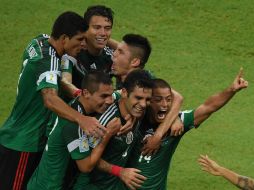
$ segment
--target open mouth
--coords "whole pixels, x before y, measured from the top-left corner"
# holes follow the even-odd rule
[[[158,119],[161,120],[165,119],[167,113],[166,109],[164,112],[164,110],[162,111],[158,111],[157,116]]]
[[[134,107],[134,111],[138,114],[143,114],[144,110],[143,108],[139,107]]]

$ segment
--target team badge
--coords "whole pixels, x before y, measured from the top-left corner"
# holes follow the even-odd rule
[[[80,144],[79,147],[80,152],[87,152],[89,149],[89,144],[88,139],[86,135],[83,135],[81,138]]]
[[[91,69],[95,69],[96,71],[97,68],[95,63],[91,64],[90,67]]]
[[[133,133],[131,130],[128,134],[127,132],[126,138],[126,142],[127,144],[131,144],[133,140]]]
[[[50,73],[50,72],[46,74],[46,82],[53,84],[57,84],[57,75],[54,73]]]
[[[101,139],[100,138],[96,138],[92,136],[88,138],[88,142],[90,147],[93,148],[94,148],[100,143]]]

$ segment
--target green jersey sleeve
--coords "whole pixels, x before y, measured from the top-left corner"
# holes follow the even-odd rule
[[[184,125],[184,128],[185,132],[186,132],[195,127],[194,124],[194,111],[196,110],[186,110],[181,112],[180,111],[179,117],[180,115],[180,118]]]
[[[67,125],[63,126],[63,133],[62,135],[68,150],[73,160],[78,160],[83,159],[90,155],[91,151],[90,147],[89,146],[88,138],[85,133],[81,130],[77,124],[73,123],[68,123]]]
[[[62,56],[61,65],[61,71],[63,72],[67,72],[72,74],[72,71],[75,64],[77,64],[77,60],[73,57],[70,56],[66,54]]]

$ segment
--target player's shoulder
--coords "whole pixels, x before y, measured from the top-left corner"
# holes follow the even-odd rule
[[[31,41],[26,48],[24,53],[26,58],[31,60],[33,59],[37,60],[38,59],[49,59],[53,56],[56,57],[57,55],[56,50],[49,44],[48,40],[50,37],[49,35],[45,34],[41,34],[31,40]]]
[[[78,99],[80,98],[78,97],[74,99],[69,102],[69,104],[72,108],[76,110],[80,113],[84,115],[86,115],[86,114],[85,110],[83,106],[79,101]]]
[[[77,61],[76,58],[73,57],[68,55],[69,54],[64,54],[61,59],[61,69],[64,71],[69,69],[75,65],[77,65]]]
[[[113,104],[109,106],[107,110],[102,114],[100,115],[99,119],[98,119],[100,123],[104,126],[106,126],[107,123],[111,120],[116,117],[119,117],[119,108],[117,102],[114,102]]]
[[[193,127],[194,125],[194,114],[195,110],[193,109],[189,110],[186,110],[179,112],[179,117],[183,123],[185,127],[191,127],[189,126]]]

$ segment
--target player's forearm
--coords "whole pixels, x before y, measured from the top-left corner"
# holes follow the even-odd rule
[[[221,175],[222,176],[233,184],[240,188],[240,189],[247,190],[254,190],[254,180],[250,178],[243,176],[239,175],[236,173],[226,168],[221,167],[219,171],[220,171]]]
[[[236,91],[235,91],[230,87],[226,89],[225,90],[210,97],[201,105],[195,110],[194,115],[194,125],[199,125],[208,118],[210,117],[210,115],[218,110],[222,107],[235,95]]]
[[[183,102],[183,98],[181,94],[172,89],[172,91],[174,98],[170,112],[166,115],[165,121],[156,129],[155,136],[161,136],[161,137],[165,135],[168,131],[173,123],[177,117],[181,108],[182,102]]]
[[[80,119],[82,116],[79,112],[73,109],[60,98],[56,93],[54,89],[50,89],[50,88],[48,89],[44,89],[42,90],[42,94],[44,102],[45,107],[54,112],[59,116],[66,119],[74,122],[79,123]],[[85,117],[84,115],[83,117]]]
[[[235,91],[230,87],[221,92],[212,96],[206,100],[207,101],[203,104],[206,105],[207,109],[207,111],[211,113],[216,111],[225,105],[236,93],[236,91]]]
[[[100,159],[99,162],[98,162],[96,167],[101,171],[108,173],[111,173],[112,165],[113,164],[111,164],[106,161],[102,159]]]
[[[72,98],[76,97],[74,96],[75,92],[79,89],[74,85],[71,83],[73,82],[71,82],[65,78],[62,78],[61,83],[61,87],[65,95],[69,96],[68,97]]]
[[[92,151],[90,156],[89,157],[88,162],[84,163],[85,167],[83,171],[84,172],[91,172],[94,168],[98,162],[102,155],[106,147],[106,146],[110,139],[110,136],[109,135],[105,135],[103,139]]]
[[[110,48],[115,50],[115,48],[116,50],[119,43],[118,41],[111,38],[108,40],[107,46],[111,47]]]

